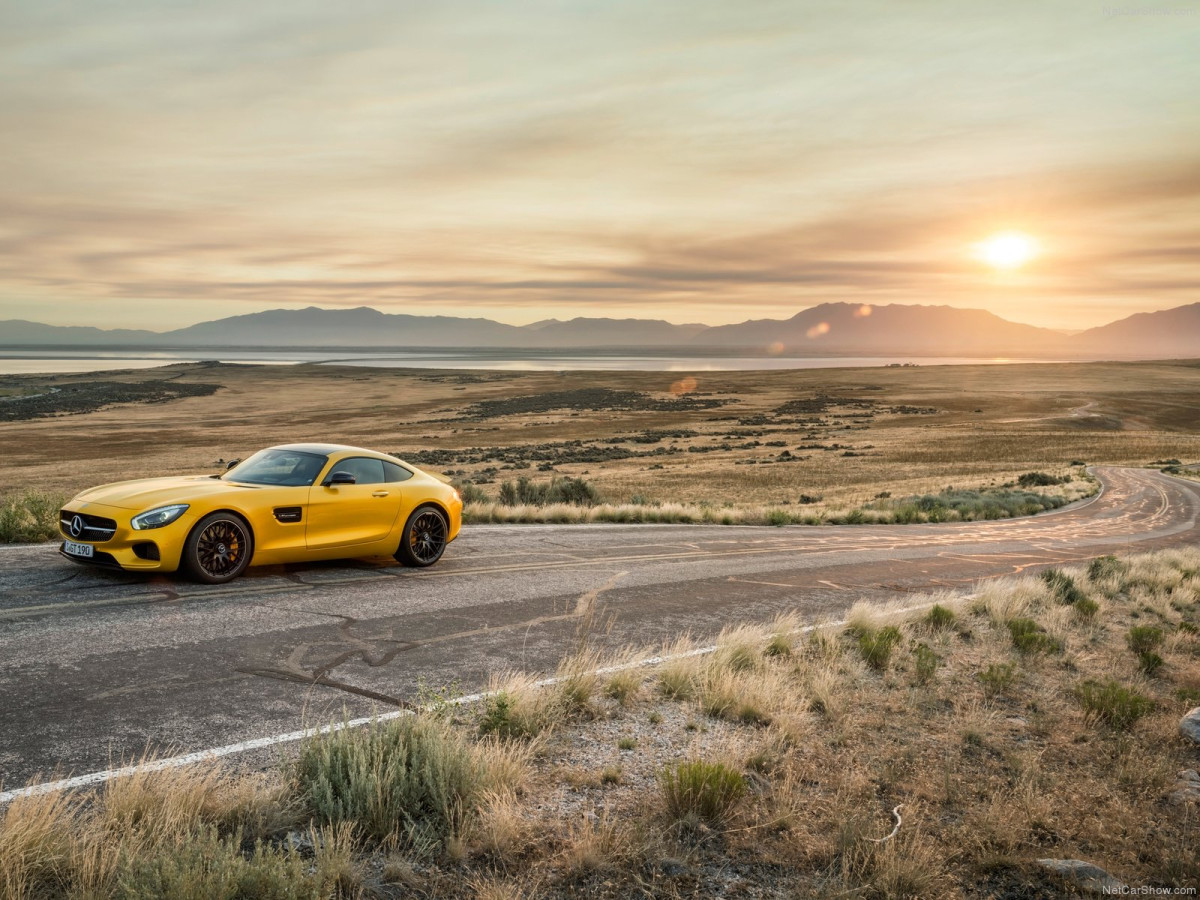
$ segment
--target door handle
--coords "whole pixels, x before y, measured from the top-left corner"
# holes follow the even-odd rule
[[[372,493],[372,497],[378,498],[387,497],[390,493],[386,491],[376,491]]]

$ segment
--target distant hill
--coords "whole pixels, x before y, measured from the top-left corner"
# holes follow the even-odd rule
[[[159,337],[162,344],[181,347],[333,347],[346,348],[511,346],[521,329],[487,319],[386,314],[372,308],[328,309],[309,307],[298,310],[276,309],[215,320],[164,333]]]
[[[160,339],[161,335],[155,332],[139,330],[110,330],[81,326],[53,326],[22,320],[0,321],[0,345],[65,346],[98,346],[128,344],[148,344]]]
[[[353,347],[402,347],[557,348],[665,346],[678,345],[706,327],[702,325],[676,325],[660,320],[578,318],[568,321],[546,320],[527,326],[511,326],[487,319],[387,314],[368,307],[329,309],[311,307],[300,310],[271,310],[207,322],[162,334],[161,340],[179,346],[243,346],[266,347],[296,346]]]
[[[1079,333],[1072,340],[1072,344],[1090,354],[1103,354],[1118,357],[1153,358],[1185,358],[1200,357],[1200,302],[1161,311],[1136,314],[1109,324]]]
[[[215,320],[163,333],[144,331],[51,326],[20,320],[0,321],[0,346],[206,348],[297,347],[338,349],[441,348],[581,350],[597,348],[660,349],[682,354],[735,353],[750,355],[843,356],[1029,356],[1139,358],[1200,357],[1200,303],[1152,313],[1143,313],[1071,336],[1048,329],[1010,322],[984,310],[927,305],[826,303],[806,309],[787,319],[763,319],[716,327],[653,320],[580,317],[566,321],[550,319],[523,326],[506,325],[489,319],[387,314],[371,308],[271,310]]]
[[[1029,355],[1062,351],[1067,342],[1064,335],[1056,331],[1010,322],[984,310],[937,306],[909,305],[870,305],[827,303],[805,310],[785,321],[766,319],[710,328],[696,336],[692,343],[709,347],[740,348],[748,351],[781,353],[791,355],[860,355],[864,354],[941,355]]]
[[[522,346],[541,347],[670,347],[685,343],[710,327],[700,324],[677,325],[662,320],[595,318],[580,317],[568,321],[544,320],[522,328],[522,339],[527,342]]]

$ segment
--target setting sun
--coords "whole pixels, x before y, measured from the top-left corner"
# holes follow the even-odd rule
[[[994,235],[976,245],[975,257],[997,269],[1014,269],[1020,267],[1038,255],[1038,246],[1036,241],[1028,235],[1018,232],[1003,232]]]

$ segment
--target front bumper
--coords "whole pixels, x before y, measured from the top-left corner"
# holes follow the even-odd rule
[[[169,525],[157,529],[134,530],[129,521],[142,510],[119,509],[104,504],[71,502],[62,507],[62,516],[69,519],[75,513],[112,520],[117,524],[112,536],[104,540],[90,540],[87,531],[77,538],[60,526],[60,532],[65,542],[58,548],[61,555],[75,563],[134,571],[173,572],[178,569],[185,540],[196,519],[189,511]],[[92,556],[88,557],[68,552],[71,543],[92,546]]]

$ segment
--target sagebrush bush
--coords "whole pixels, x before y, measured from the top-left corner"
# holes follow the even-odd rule
[[[1139,719],[1154,711],[1155,705],[1153,700],[1110,678],[1103,681],[1088,679],[1076,686],[1075,695],[1084,710],[1086,722],[1090,724],[1100,721],[1118,730],[1126,730]]]
[[[991,520],[1031,515],[1063,506],[1069,501],[1064,497],[1021,490],[1004,489],[960,490],[951,488],[936,494],[913,495],[895,499],[888,498],[878,499],[866,505],[865,509],[885,512],[881,521],[897,524],[932,522]]]
[[[1061,484],[1070,480],[1070,477],[1061,478],[1039,471],[1025,473],[1019,476],[1017,480],[1018,485],[1022,487],[1048,486]]]
[[[557,477],[548,482],[534,482],[525,476],[520,476],[516,482],[506,481],[501,484],[499,494],[499,502],[505,506],[528,505],[542,507],[554,504],[564,504],[578,506],[593,506],[602,501],[594,485],[582,478],[570,477]]]
[[[1127,644],[1134,653],[1139,654],[1156,650],[1162,645],[1164,638],[1164,633],[1162,629],[1154,626],[1134,626],[1129,629],[1127,636]]]
[[[1138,666],[1140,671],[1148,676],[1155,676],[1165,664],[1165,660],[1158,654],[1152,651],[1143,651],[1138,654]]]
[[[40,491],[28,491],[2,499],[0,503],[0,543],[33,543],[51,540],[60,536],[59,523],[59,511],[67,499],[64,495]]]
[[[1074,605],[1084,602],[1091,602],[1085,593],[1080,589],[1071,576],[1061,570],[1052,568],[1042,572],[1040,576],[1050,589],[1052,595],[1057,602],[1066,605]]]
[[[487,493],[482,488],[471,482],[454,482],[453,485],[458,491],[461,499],[464,505],[488,503],[490,499]]]
[[[1060,652],[1063,648],[1062,642],[1048,634],[1034,620],[1026,618],[1014,618],[1007,623],[1013,646],[1020,652],[1027,655]]]
[[[328,823],[353,822],[362,834],[382,842],[394,837],[417,853],[429,853],[459,834],[466,817],[474,810],[486,786],[486,771],[477,755],[461,735],[443,721],[413,715],[358,729],[345,729],[314,736],[304,740],[295,768],[296,790],[318,821]]]
[[[936,653],[924,643],[917,643],[912,650],[914,662],[916,681],[920,684],[927,684],[933,679],[941,663],[940,659]]]
[[[1094,559],[1090,562],[1087,571],[1088,581],[1095,582],[1121,575],[1127,570],[1127,565],[1113,555],[1105,555]]]
[[[1019,672],[1016,663],[994,663],[978,673],[978,677],[983,685],[985,694],[993,698],[1008,691],[1016,684],[1019,678]]]

